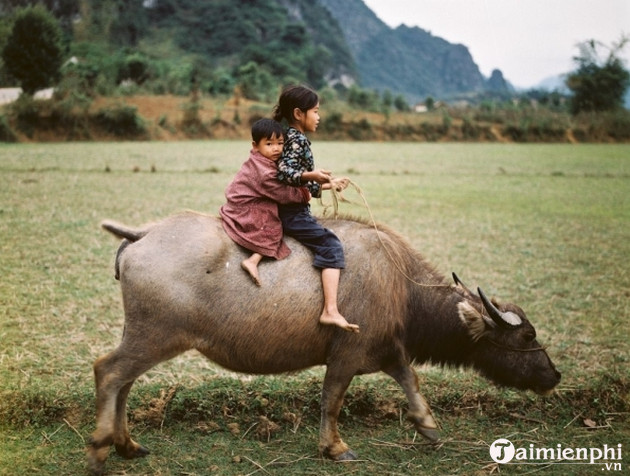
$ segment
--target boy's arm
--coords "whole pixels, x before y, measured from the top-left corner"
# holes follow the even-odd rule
[[[308,203],[311,197],[308,189],[303,186],[289,186],[279,181],[276,176],[276,173],[272,171],[261,181],[259,189],[261,195],[271,200],[281,204],[302,203]]]

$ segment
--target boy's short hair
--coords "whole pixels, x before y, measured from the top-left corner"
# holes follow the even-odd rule
[[[274,135],[278,138],[284,137],[284,130],[281,124],[273,119],[264,118],[257,121],[253,124],[251,129],[252,139],[255,143],[259,142],[263,139],[269,139]]]

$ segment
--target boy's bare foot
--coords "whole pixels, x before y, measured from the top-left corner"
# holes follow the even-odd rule
[[[250,276],[252,280],[257,286],[261,286],[261,282],[259,277],[257,265],[246,259],[241,262],[242,269],[246,271]]]
[[[346,319],[339,313],[335,314],[324,313],[320,317],[319,322],[323,325],[334,325],[339,327],[349,332],[359,333],[360,329],[358,325],[348,323]]]

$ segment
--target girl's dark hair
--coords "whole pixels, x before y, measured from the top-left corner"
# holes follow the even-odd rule
[[[287,86],[282,92],[279,98],[278,103],[274,108],[273,113],[274,120],[281,122],[284,118],[290,125],[294,120],[293,111],[297,108],[304,112],[315,107],[319,102],[318,95],[312,90],[304,86]]]
[[[284,130],[281,124],[273,119],[264,118],[260,119],[253,124],[251,130],[252,139],[255,143],[259,143],[263,139],[271,139],[274,135],[278,138],[284,137]]]

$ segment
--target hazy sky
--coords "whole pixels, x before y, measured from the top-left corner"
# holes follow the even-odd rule
[[[460,43],[466,45],[483,75],[488,77],[494,68],[500,69],[508,81],[518,87],[532,87],[548,77],[574,70],[573,57],[579,54],[576,44],[586,40],[595,39],[609,46],[620,39],[623,34],[630,35],[630,0],[364,0],[365,4],[387,25],[394,28],[402,24],[419,27],[452,43]],[[630,44],[627,44],[622,55],[626,68],[630,68]]]

